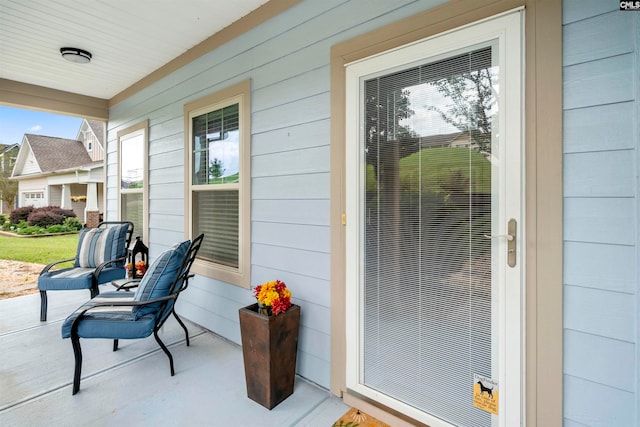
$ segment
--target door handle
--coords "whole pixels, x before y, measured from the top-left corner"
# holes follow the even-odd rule
[[[510,235],[511,234],[499,235],[489,235],[486,234],[482,235],[486,238],[491,239],[505,238],[507,241],[511,241],[514,240],[514,236]]]
[[[508,241],[507,250],[507,264],[512,268],[516,266],[516,244],[517,226],[517,221],[513,218],[509,220],[507,233],[511,237]]]
[[[507,230],[507,234],[503,235],[490,235],[484,234],[484,238],[485,237],[490,239],[503,238],[507,240],[507,264],[511,267],[516,267],[516,246],[517,226],[517,221],[513,218],[509,220]]]

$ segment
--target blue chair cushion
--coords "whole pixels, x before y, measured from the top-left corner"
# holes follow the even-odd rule
[[[101,307],[87,312],[78,326],[78,335],[83,338],[128,339],[145,338],[152,334],[155,326],[156,315],[148,314],[135,319],[131,307]],[[90,300],[69,315],[63,323],[61,331],[63,338],[70,338],[72,324],[82,311],[97,304],[103,302],[130,301],[134,298],[132,293],[114,291],[103,293]]]
[[[180,269],[187,253],[191,242],[188,240],[175,245],[161,254],[151,265],[143,277],[133,299],[136,301],[145,301],[166,296],[170,294],[172,290],[170,288],[176,278],[180,273]],[[149,304],[149,305],[138,307],[134,307],[133,314],[136,319],[156,311],[161,304]]]
[[[66,290],[89,289],[92,287],[92,279],[95,268],[79,268],[66,268],[47,272],[40,275],[38,279],[38,290]],[[125,271],[121,268],[109,267],[101,270],[97,283],[100,284],[109,282],[123,277]]]
[[[122,224],[108,227],[92,228],[85,228],[81,230],[76,253],[75,266],[83,268],[94,268],[106,261],[124,257],[126,256],[126,237],[129,224]]]

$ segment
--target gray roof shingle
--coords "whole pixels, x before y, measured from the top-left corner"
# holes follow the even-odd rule
[[[25,136],[42,172],[49,172],[92,164],[92,161],[82,142],[75,140],[53,137],[31,134],[25,134]]]

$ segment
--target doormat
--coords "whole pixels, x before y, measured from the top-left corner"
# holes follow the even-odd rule
[[[382,422],[371,416],[366,414],[355,408],[351,408],[350,410],[346,412],[343,416],[334,423],[332,427],[390,427],[389,425]]]

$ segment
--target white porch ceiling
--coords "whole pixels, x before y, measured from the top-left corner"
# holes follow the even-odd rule
[[[209,37],[261,6],[269,0],[4,0],[0,0],[0,78],[105,99],[109,99]],[[75,47],[92,52],[93,58],[89,64],[76,64],[63,59],[58,50],[62,47]]]

